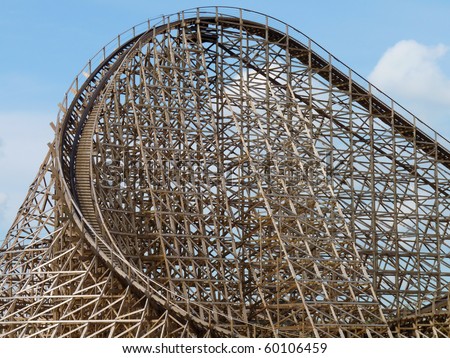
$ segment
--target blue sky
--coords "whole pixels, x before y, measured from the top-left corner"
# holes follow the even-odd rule
[[[0,242],[9,227],[46,152],[47,144],[53,139],[49,124],[56,119],[57,107],[72,80],[92,55],[119,33],[147,19],[197,6],[217,5],[238,6],[266,13],[283,20],[312,38],[357,72],[373,81],[380,88],[445,136],[450,137],[450,12],[450,0],[381,0],[377,1],[325,0],[320,1],[288,0],[195,1],[109,0],[48,1],[0,0]]]

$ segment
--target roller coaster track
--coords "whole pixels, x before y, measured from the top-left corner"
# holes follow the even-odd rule
[[[103,265],[134,298],[142,311],[150,310],[155,317],[170,316],[171,324],[188,336],[342,336],[414,336],[436,316],[436,325],[446,323],[450,258],[446,220],[449,189],[443,180],[450,167],[450,150],[419,127],[373,93],[373,86],[359,84],[340,62],[315,52],[311,39],[301,42],[282,28],[269,26],[269,16],[258,22],[239,16],[222,14],[216,9],[181,13],[132,37],[105,56],[74,94],[61,119],[51,153],[54,165],[44,165],[36,183],[43,182],[46,169],[55,178],[58,214],[51,216],[67,222],[96,256],[95,267]],[[15,240],[24,232],[20,226],[26,211],[20,213],[1,251],[0,268],[6,277]],[[392,206],[379,211],[384,215],[391,210],[399,224],[380,223],[375,211],[362,217],[387,197]],[[345,178],[332,177],[330,185],[324,167],[326,150],[338,157],[331,169]],[[114,144],[117,148],[110,162],[119,162],[123,182],[105,185],[101,182],[117,180],[108,157]],[[419,206],[424,191],[435,202],[436,213],[421,213]],[[9,313],[0,325],[0,335],[14,335],[8,329],[16,324]],[[417,228],[411,245],[399,226]],[[344,141],[349,148],[334,147],[323,132]],[[368,158],[358,163],[351,146],[357,144],[358,151]],[[377,142],[373,128],[382,131],[388,142]],[[410,218],[402,207],[417,199]],[[392,176],[399,189],[378,189],[381,184],[387,188]],[[15,287],[12,281],[2,280],[4,292]],[[315,185],[301,178],[310,169]],[[239,180],[228,185],[227,170]],[[41,234],[38,230],[24,240],[37,240]],[[119,132],[109,132],[109,122],[119,128]],[[154,331],[164,326],[154,317]],[[325,105],[320,96],[326,93],[330,105]],[[219,147],[232,156],[217,154]],[[394,169],[386,173],[386,160]],[[227,199],[213,201],[225,192]],[[427,279],[422,272],[434,270]],[[165,179],[174,182],[164,188]],[[447,334],[441,326],[436,331]]]

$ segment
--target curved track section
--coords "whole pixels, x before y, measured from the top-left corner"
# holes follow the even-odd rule
[[[145,289],[141,294],[171,295],[169,306],[185,311],[189,303],[191,319],[208,315],[213,327],[237,327],[239,334],[247,335],[250,330],[258,329],[260,336],[275,331],[289,334],[301,322],[308,327],[304,335],[360,335],[362,330],[368,335],[385,335],[388,330],[367,274],[361,264],[356,263],[352,281],[337,250],[342,245],[353,261],[358,262],[358,254],[347,233],[343,218],[330,226],[317,216],[334,200],[332,190],[327,187],[317,151],[305,152],[304,147],[314,148],[310,130],[300,105],[293,103],[292,108],[281,107],[277,102],[294,94],[289,84],[281,86],[267,72],[266,77],[240,53],[235,53],[226,41],[219,42],[220,37],[234,37],[237,31],[258,42],[260,29],[255,30],[255,23],[245,22],[237,30],[235,21],[220,17],[215,20],[192,18],[170,24],[143,36],[126,54],[107,84],[96,89],[92,109],[85,117],[74,163],[76,183],[75,192],[82,214],[94,231],[107,237],[97,248],[106,250],[105,241],[112,243],[129,265],[148,276],[156,286],[141,284]],[[332,269],[336,290],[347,297],[340,309],[356,319],[337,327],[328,320],[336,314],[333,302],[339,298],[314,279],[306,285],[298,279],[313,270],[320,275],[330,275],[329,268],[317,260],[322,255],[333,255],[337,261]],[[252,136],[263,138],[261,128],[269,125],[266,118],[259,117],[264,102],[269,103],[274,121],[279,122],[268,139],[285,138],[286,146],[292,140],[291,148],[274,147],[268,142],[259,154]],[[243,71],[252,72],[257,84],[264,81],[269,90],[263,98],[247,83],[248,89],[236,82],[243,64]],[[281,269],[284,291],[273,294],[258,286],[257,281],[274,281]],[[223,62],[239,60],[241,64],[229,66],[227,79],[219,84],[219,68],[213,67],[219,55],[224,56]],[[279,202],[280,195],[285,197],[294,214],[306,213],[312,216],[311,224],[300,219],[287,217]],[[281,151],[275,155],[290,156],[290,174],[285,166],[278,163],[271,169],[265,162],[272,151]],[[254,134],[248,126],[248,114],[243,114],[242,103],[243,89],[248,96],[246,105],[257,120]],[[312,173],[322,176],[319,188],[311,188],[304,178],[306,164]],[[255,269],[251,266],[262,260],[273,260],[276,252],[281,254],[277,270],[272,267]],[[314,239],[315,257],[307,254],[312,249],[301,233],[306,229]],[[268,234],[270,256],[260,248],[253,248],[260,240]],[[319,298],[311,298],[307,308],[305,302],[310,286],[317,287]],[[361,311],[373,315],[372,323],[361,322]],[[255,311],[262,311],[251,321],[247,320],[250,306]],[[323,230],[328,239],[321,244],[316,237]],[[274,172],[268,177],[259,173],[264,166]],[[233,147],[226,156],[219,150],[227,146]],[[339,233],[339,239],[326,234],[329,230]],[[271,38],[280,34],[274,30],[268,29]],[[320,204],[314,202],[314,195],[322,196]],[[259,222],[258,234],[253,233],[255,222]],[[370,299],[361,303],[358,294]],[[294,138],[290,131],[298,131],[299,137]],[[118,166],[121,170],[119,182],[116,177]],[[282,236],[288,236],[290,242],[283,242]],[[248,278],[241,271],[248,267]],[[177,166],[184,173],[176,175]],[[155,241],[147,247],[149,238]]]

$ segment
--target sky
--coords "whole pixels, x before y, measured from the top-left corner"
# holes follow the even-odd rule
[[[52,141],[53,132],[48,124],[56,119],[58,106],[74,77],[97,51],[120,33],[147,19],[198,6],[237,6],[266,13],[287,23],[306,34],[351,68],[370,81],[445,137],[450,138],[450,20],[450,0],[380,0],[376,1],[342,0],[307,1],[303,0],[178,1],[172,0],[104,0],[50,1],[0,0],[0,242],[8,230],[47,151],[47,143]]]

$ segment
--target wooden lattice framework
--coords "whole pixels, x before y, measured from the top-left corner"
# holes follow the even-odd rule
[[[75,79],[61,106],[53,143],[0,250],[0,337],[342,337],[449,336],[448,285],[450,278],[450,166],[449,143],[300,32],[271,17],[245,10],[228,8],[200,8],[168,16],[136,26],[102,49]]]

